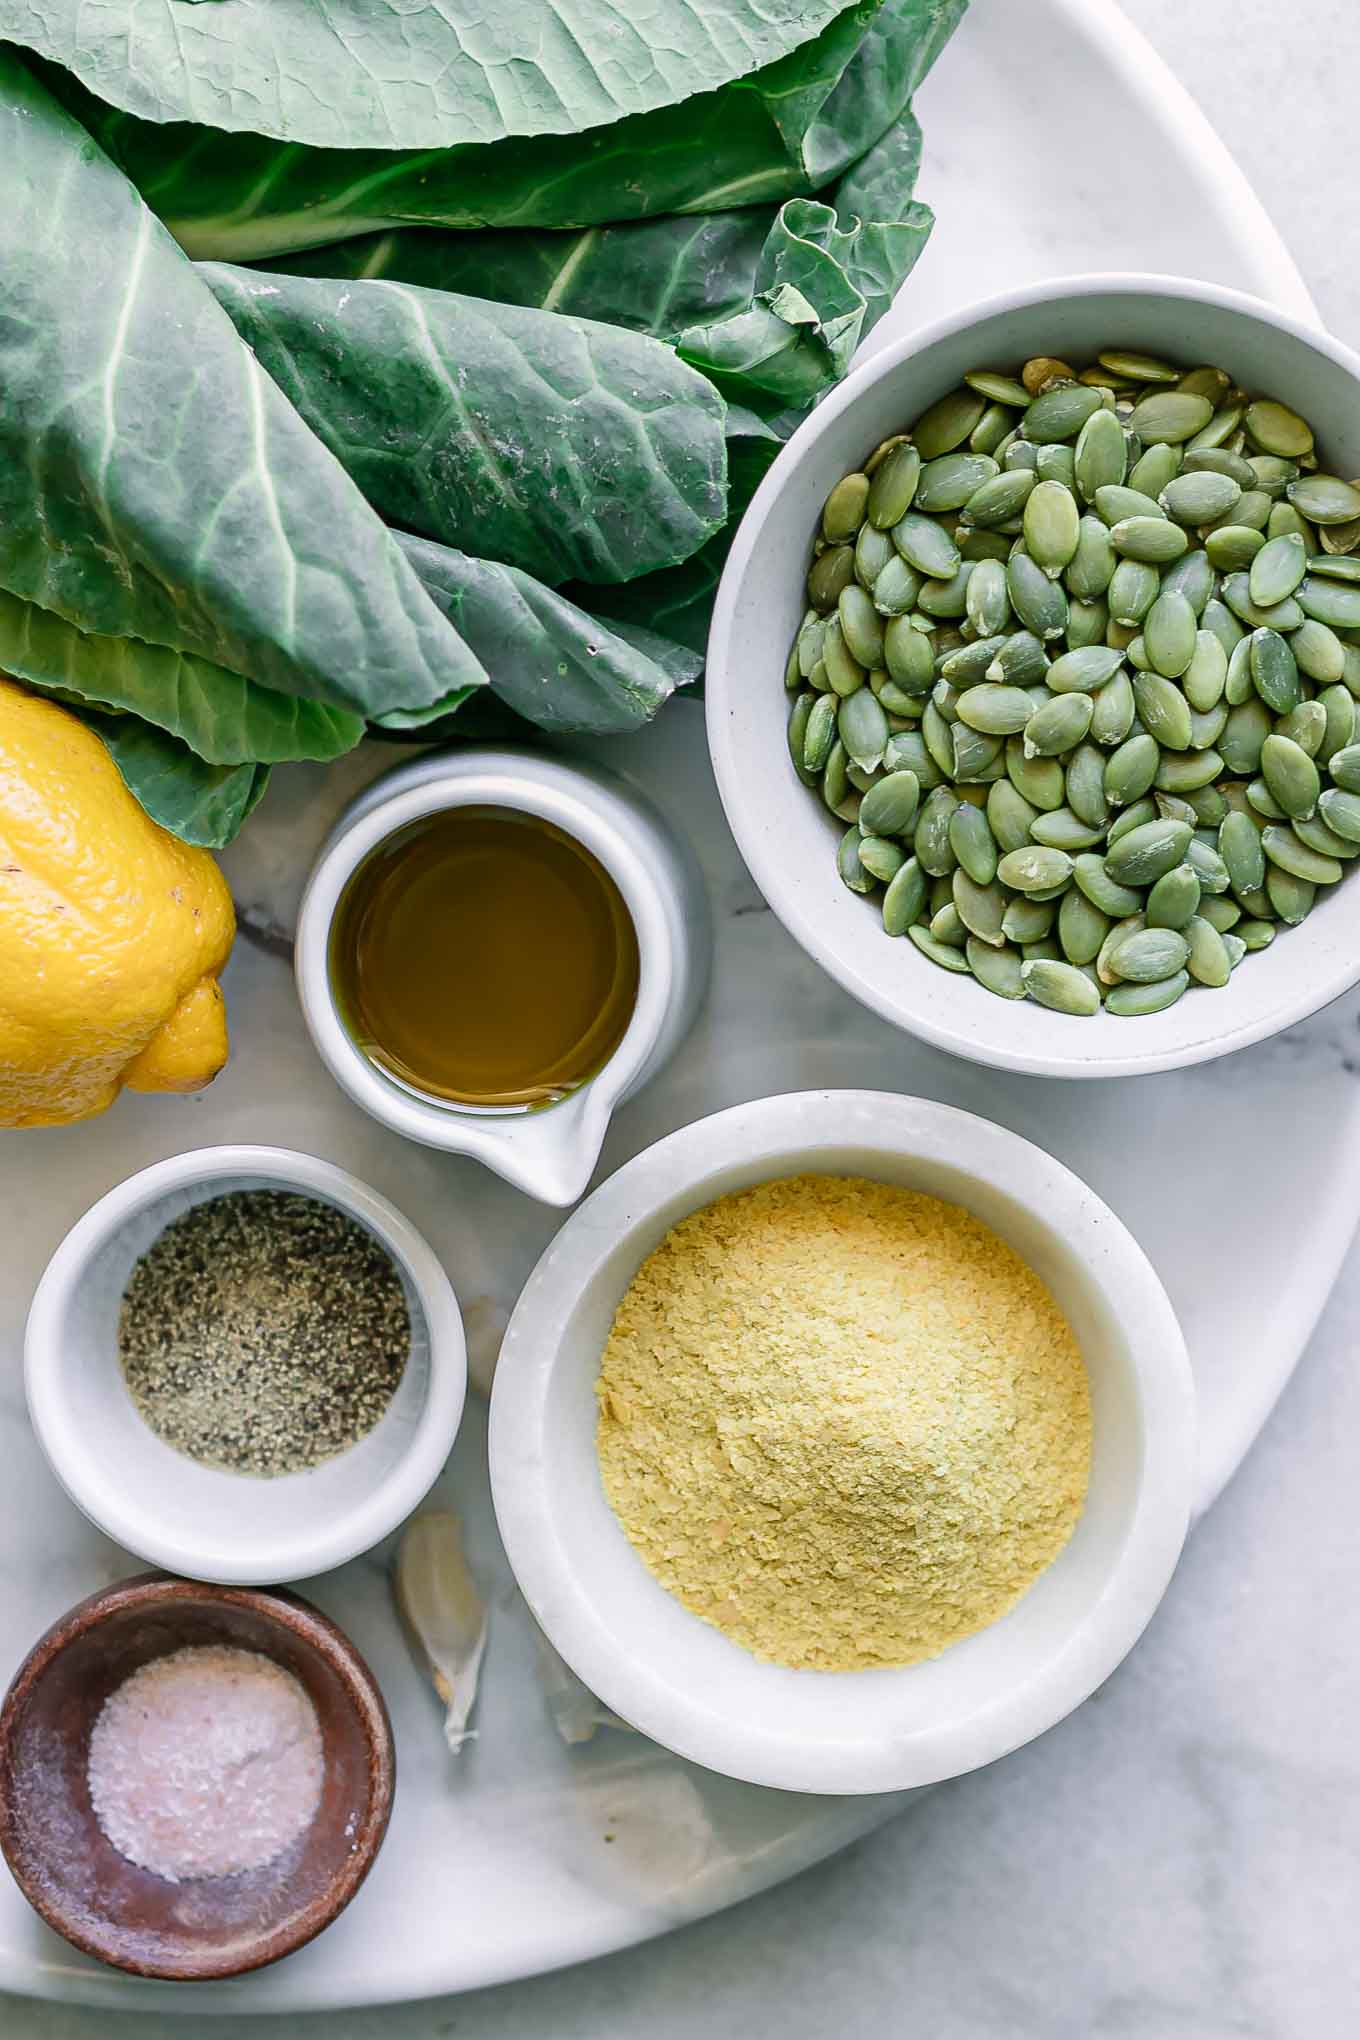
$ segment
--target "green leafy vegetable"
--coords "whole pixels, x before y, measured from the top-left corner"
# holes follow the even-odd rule
[[[385,281],[339,282],[204,265],[200,271],[262,366],[387,522],[557,581],[572,577],[616,583],[687,558],[721,527],[726,513],[725,405],[711,383],[654,340],[607,324]]]
[[[5,1],[0,27],[6,37],[69,67],[102,99],[154,121],[188,120],[305,143],[348,148],[431,147],[496,141],[503,137],[580,131],[684,100],[702,88],[741,76],[793,50],[832,18],[844,0],[654,0],[626,11],[600,0],[431,0],[418,7],[389,0],[222,0],[210,5],[147,5],[145,0],[109,0],[96,11],[76,0]]]
[[[272,687],[365,715],[433,700],[484,677],[480,666],[428,597],[376,513],[258,365],[192,266],[119,173],[9,53],[0,51],[0,158],[7,166],[5,205],[0,214],[0,391],[0,589],[53,611],[89,634],[135,637],[193,654]]]
[[[575,228],[667,214],[727,210],[817,193],[851,167],[897,119],[963,11],[965,0],[856,0],[801,49],[750,78],[698,94],[683,104],[583,133],[424,152],[286,147],[258,136],[134,119],[60,83],[76,112],[194,256],[244,263],[396,225]]]
[[[184,742],[206,762],[228,766],[302,759],[329,760],[353,748],[364,735],[364,719],[345,711],[272,690],[200,658],[128,637],[86,635],[56,614],[0,592],[0,670],[70,700],[141,716]]]
[[[264,794],[270,777],[270,767],[262,765],[209,765],[171,735],[139,719],[77,709],[82,718],[102,738],[128,788],[155,821],[186,842],[217,849],[231,842]]]

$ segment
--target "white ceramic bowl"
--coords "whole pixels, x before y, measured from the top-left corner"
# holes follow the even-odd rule
[[[711,756],[729,823],[756,882],[789,931],[833,977],[871,1009],[938,1047],[983,1063],[1046,1076],[1098,1078],[1168,1069],[1214,1058],[1283,1030],[1339,995],[1360,978],[1360,880],[1352,876],[1324,896],[1305,923],[1245,960],[1222,991],[1193,991],[1163,1013],[1138,1019],[1073,1019],[1025,1002],[1003,1000],[923,959],[909,941],[886,938],[873,905],[847,891],[837,876],[834,851],[844,828],[795,777],[786,753],[783,666],[804,605],[802,579],[823,500],[837,480],[975,366],[1014,366],[1037,352],[1087,359],[1111,343],[1143,348],[1189,364],[1218,363],[1255,391],[1275,393],[1311,419],[1328,466],[1347,478],[1360,473],[1360,356],[1265,303],[1213,285],[1166,277],[1113,275],[1052,281],[974,306],[876,354],[815,411],[771,468],[740,527],[720,587],[709,649],[706,690]]]
[[[263,1146],[225,1146],[186,1153],[143,1170],[109,1192],[71,1229],[45,1270],[30,1310],[25,1345],[26,1392],[33,1427],[54,1472],[72,1499],[101,1530],[138,1556],[189,1577],[236,1585],[298,1580],[338,1565],[377,1543],[419,1503],[443,1467],[459,1427],[467,1384],[462,1320],[451,1286],[431,1248],[395,1208],[347,1172],[307,1155]],[[392,1403],[372,1431],[350,1450],[306,1472],[269,1479],[248,1478],[203,1466],[165,1444],[140,1418],[125,1387],[117,1357],[118,1306],[132,1267],[169,1222],[202,1201],[230,1192],[260,1188],[298,1192],[334,1205],[363,1225],[390,1254],[403,1282],[412,1326],[411,1354]]]
[[[491,1404],[490,1459],[496,1512],[510,1562],[535,1617],[567,1662],[612,1710],[666,1746],[717,1771],[766,1786],[825,1793],[862,1793],[921,1786],[987,1763],[1054,1725],[1110,1674],[1143,1630],[1170,1579],[1186,1531],[1193,1473],[1194,1398],[1183,1339],[1160,1280],[1122,1223],[1064,1166],[1014,1134],[950,1107],[897,1095],[848,1091],[796,1093],[739,1106],[693,1124],[646,1150],[593,1193],[562,1229],[526,1285],[504,1340]],[[802,1171],[857,1174],[918,1188],[962,1205],[996,1229],[1047,1282],[1078,1336],[1090,1375],[1095,1430],[1087,1510],[1067,1547],[1011,1613],[931,1662],[901,1669],[833,1674],[763,1664],[686,1609],[656,1582],[626,1539],[605,1498],[596,1463],[594,1380],[614,1311],[639,1265],[680,1218],[733,1190]]]

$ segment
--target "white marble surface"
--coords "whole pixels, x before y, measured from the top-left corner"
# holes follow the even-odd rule
[[[1360,1304],[1360,1263],[1353,1259],[1272,1425],[1222,1502],[1196,1534],[1171,1592],[1144,1643],[1102,1694],[1063,1727],[1020,1755],[918,1801],[888,1828],[791,1885],[662,1941],[557,1977],[398,2010],[325,2016],[333,2040],[492,2040],[545,2032],[558,2040],[690,2037],[702,2023],[721,2034],[870,2037],[909,2029],[942,2040],[1313,2040],[1353,2031],[1360,1979],[1354,1921],[1360,1890],[1360,1769],[1352,1752],[1360,1651],[1353,1615],[1360,1509],[1352,1468],[1360,1392],[1351,1356]],[[1352,0],[1292,0],[1287,30],[1263,0],[1130,0],[1129,9],[1214,115],[1289,241],[1330,325],[1360,339],[1360,282],[1345,256],[1350,198],[1335,153],[1360,84],[1360,41]],[[4,2040],[133,2040],[146,2019],[0,2000]],[[1309,1029],[1298,1050],[1345,1082],[1355,1077],[1356,1007],[1349,1002]],[[208,2030],[274,2040],[304,2021],[268,2018]],[[172,2020],[155,2030],[174,2040],[205,2030],[199,2020]],[[1225,1081],[1223,1105],[1248,1118],[1253,1100]],[[1230,1291],[1238,1274],[1225,1254],[1215,1274]],[[1261,1199],[1271,1197],[1270,1156],[1261,1158]],[[1020,24],[1034,0],[1003,0]],[[446,1865],[454,1905],[464,1864]],[[1276,1279],[1287,1290],[1293,1270],[1283,1255]],[[1122,190],[1137,205],[1136,164]],[[97,1166],[119,1174],[113,1145]],[[127,1128],[126,1167],[140,1158]]]

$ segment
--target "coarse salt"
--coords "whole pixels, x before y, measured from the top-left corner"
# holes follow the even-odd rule
[[[263,1654],[225,1646],[186,1647],[144,1664],[108,1697],[92,1730],[88,1766],[91,1801],[101,1829],[122,1856],[170,1881],[226,1876],[262,1867],[276,1859],[308,1826],[319,1804],[324,1764],[320,1726],[313,1703],[295,1676]]]

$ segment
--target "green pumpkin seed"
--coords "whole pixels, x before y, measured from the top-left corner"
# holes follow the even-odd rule
[[[1207,751],[1213,749],[1225,725],[1229,711],[1225,703],[1220,703],[1208,712],[1191,711],[1191,748],[1195,751]]]
[[[1299,839],[1309,848],[1321,854],[1347,863],[1360,856],[1360,843],[1351,842],[1335,833],[1318,815],[1311,818],[1294,818],[1291,825]]]
[[[927,408],[917,420],[913,429],[913,438],[923,460],[928,462],[961,446],[975,428],[986,408],[986,398],[972,389],[958,389],[949,392]]]
[[[1068,805],[1080,821],[1091,827],[1103,829],[1109,820],[1109,804],[1105,791],[1105,760],[1100,750],[1092,743],[1086,741],[1074,751],[1065,770],[1065,789]]]
[[[1114,818],[1108,833],[1108,845],[1112,846],[1124,835],[1148,822],[1158,819],[1159,811],[1156,802],[1149,796],[1131,804]]]
[[[971,372],[965,375],[964,381],[968,387],[981,394],[990,401],[1021,409],[1027,407],[1032,395],[1018,379],[988,370]]]
[[[1314,524],[1328,527],[1360,520],[1360,489],[1334,476],[1315,473],[1303,475],[1286,486],[1286,496],[1295,509]]]
[[[1044,675],[1047,688],[1055,694],[1079,692],[1092,693],[1106,684],[1119,671],[1124,659],[1121,653],[1103,645],[1090,645],[1068,651],[1055,660]]]
[[[1312,618],[1307,618],[1290,637],[1290,645],[1300,672],[1323,687],[1342,681],[1345,670],[1345,646],[1332,629]]]
[[[902,937],[921,915],[926,903],[926,876],[915,856],[906,860],[889,883],[883,899],[882,913],[885,930],[891,937]]]
[[[1102,746],[1119,745],[1130,732],[1136,714],[1131,679],[1127,672],[1120,672],[1092,697],[1093,711],[1090,735],[1093,742]]]
[[[982,483],[966,501],[963,507],[963,518],[970,527],[988,529],[1009,524],[1011,520],[1022,513],[1029,497],[1037,485],[1037,475],[1026,468],[1003,472]]]
[[[1010,472],[1031,472],[1037,478],[1038,448],[1022,438],[1016,438],[1009,445],[1003,460],[1003,470]]]
[[[1343,867],[1340,861],[1311,850],[1295,833],[1292,828],[1282,823],[1270,823],[1262,832],[1262,847],[1270,864],[1312,885],[1337,883],[1343,874]],[[1324,816],[1330,826],[1334,826],[1329,816]]]
[[[992,661],[1006,640],[999,634],[990,638],[977,640],[941,654],[938,663],[939,675],[956,689],[974,686],[982,680]]]
[[[1110,987],[1118,982],[1118,977],[1111,964],[1111,958],[1115,949],[1131,935],[1143,931],[1146,926],[1145,917],[1140,911],[1113,926],[1102,945],[1095,962],[1095,970],[1098,981],[1103,986]]]
[[[1204,430],[1214,416],[1214,407],[1207,397],[1172,389],[1147,396],[1136,405],[1128,421],[1129,428],[1146,444],[1157,442],[1181,445]]]
[[[1182,468],[1182,453],[1179,447],[1162,443],[1152,445],[1139,453],[1127,477],[1128,485],[1155,503],[1161,492]],[[1135,439],[1133,444],[1141,447],[1141,442]]]
[[[1068,805],[1056,810],[1040,815],[1034,824],[1031,833],[1034,843],[1064,850],[1071,854],[1091,849],[1100,844],[1106,835],[1104,823],[1095,826],[1085,823]]]
[[[1188,949],[1186,963],[1190,976],[1199,984],[1217,988],[1226,984],[1231,974],[1232,962],[1223,934],[1202,916],[1195,916],[1186,924],[1185,933]]]
[[[1073,879],[1081,894],[1107,918],[1120,919],[1135,913],[1140,905],[1140,894],[1132,888],[1120,883],[1109,875],[1103,857],[1089,852],[1076,856],[1073,868]]]
[[[916,445],[901,441],[887,455],[874,473],[866,499],[866,513],[871,524],[879,529],[888,530],[897,525],[911,508],[923,466],[922,457]]]
[[[1223,448],[1204,448],[1187,451],[1183,464],[1185,472],[1209,472],[1222,475],[1234,480],[1242,491],[1257,487],[1257,477],[1252,464],[1242,456]]]
[[[1231,387],[1231,380],[1222,369],[1212,366],[1202,366],[1183,375],[1177,384],[1178,388],[1208,397],[1216,404],[1221,403]]]
[[[892,528],[892,540],[901,556],[922,575],[938,581],[947,581],[956,575],[962,562],[961,554],[944,526],[916,510],[909,510]]]
[[[877,529],[867,522],[861,528],[854,545],[854,577],[861,589],[871,593],[883,569],[891,562],[901,563],[888,533]]]
[[[1229,514],[1242,496],[1242,488],[1229,477],[1211,472],[1183,472],[1168,483],[1158,498],[1160,508],[1174,521],[1184,526],[1194,528],[1211,523]]]
[[[1185,531],[1165,518],[1135,516],[1122,519],[1112,527],[1110,535],[1115,551],[1122,557],[1153,565],[1169,562],[1179,557],[1188,549],[1189,539]]]
[[[1338,787],[1350,794],[1360,795],[1360,743],[1352,743],[1343,747],[1333,754],[1329,763],[1330,774]]]
[[[996,873],[1002,884],[1022,893],[1046,892],[1063,886],[1071,876],[1073,861],[1070,855],[1056,848],[1040,845],[1031,845],[1008,853],[1000,859]]]
[[[869,595],[859,583],[852,583],[839,597],[838,614],[842,638],[853,659],[866,670],[882,667],[884,659],[884,627]]]
[[[874,581],[871,593],[875,608],[883,615],[890,618],[905,617],[915,605],[923,583],[922,578],[894,549],[892,556]]]
[[[1324,712],[1324,734],[1315,754],[1320,764],[1326,767],[1334,779],[1339,779],[1335,768],[1338,757],[1353,745],[1356,726],[1355,702],[1344,685],[1334,684],[1323,689],[1317,699]],[[1350,787],[1346,790],[1357,791],[1360,787]]]
[[[1125,807],[1142,798],[1152,787],[1160,760],[1160,748],[1154,736],[1145,732],[1129,738],[1111,754],[1104,767],[1103,786],[1106,797],[1112,807]]]
[[[1099,390],[1076,384],[1065,384],[1049,389],[1035,398],[1029,405],[1021,422],[1025,438],[1036,445],[1060,442],[1075,437],[1091,416],[1103,407],[1103,399]]]
[[[1187,451],[1201,451],[1226,446],[1237,437],[1242,422],[1243,406],[1236,403],[1226,403],[1214,411],[1207,425],[1194,435],[1187,444]]]
[[[863,834],[862,825],[863,806],[857,825],[861,832],[860,863],[877,880],[887,883],[895,876],[906,860],[906,855],[901,846],[881,837]]]
[[[1107,350],[1097,356],[1098,363],[1120,379],[1127,381],[1177,384],[1181,371],[1157,357],[1124,350]]]
[[[1077,546],[1066,572],[1065,579],[1070,594],[1079,599],[1087,600],[1104,595],[1109,586],[1117,564],[1117,557],[1109,540],[1108,528],[1098,516],[1088,515],[1080,519]]]
[[[1267,522],[1266,535],[1268,539],[1287,536],[1296,536],[1304,544],[1306,553],[1318,543],[1317,535],[1312,526],[1295,509],[1292,504],[1284,502],[1273,505]]]
[[[1161,574],[1161,593],[1182,595],[1190,606],[1198,625],[1207,606],[1218,586],[1217,575],[1203,550],[1197,549],[1182,556],[1181,560],[1171,563]]]
[[[893,681],[907,694],[917,696],[929,695],[935,681],[935,661],[929,638],[914,628],[907,616],[895,616],[887,622],[884,632],[884,663]]]
[[[838,703],[835,695],[818,695],[805,722],[803,734],[802,765],[814,777],[824,771],[836,740]]]
[[[1193,655],[1182,676],[1182,690],[1193,712],[1204,714],[1217,707],[1222,700],[1228,669],[1228,658],[1220,640],[1212,631],[1202,628],[1196,632]]]
[[[1155,782],[1156,789],[1166,793],[1183,795],[1210,783],[1223,771],[1222,756],[1211,747],[1204,749],[1189,749],[1179,752],[1165,749],[1161,754]]]
[[[1109,624],[1108,606],[1101,600],[1085,601],[1075,599],[1069,602],[1069,614],[1067,640],[1070,649],[1077,650],[1105,643]]]
[[[1063,806],[1065,797],[1064,772],[1055,757],[1030,758],[1025,754],[1023,734],[1007,738],[1005,748],[1005,765],[1008,778],[1025,799],[1038,810],[1048,812]]]
[[[1194,657],[1197,644],[1197,625],[1195,612],[1187,598],[1178,592],[1163,592],[1152,605],[1144,621],[1143,636],[1145,650],[1153,671],[1165,677],[1175,680],[1186,672]]]
[[[1007,939],[1026,949],[1048,937],[1055,924],[1058,909],[1053,897],[1033,898],[1022,896],[1010,900],[1003,921],[1003,931]]]
[[[952,728],[941,713],[933,699],[925,708],[921,723],[921,732],[931,756],[944,777],[952,777],[954,769],[954,748]]]
[[[1051,1010],[1079,1017],[1088,1017],[1100,1011],[1101,1001],[1099,990],[1077,966],[1064,961],[1035,959],[1022,963],[1021,974],[1025,992],[1037,1003]]]
[[[1122,426],[1114,413],[1103,408],[1094,411],[1081,428],[1074,450],[1074,480],[1078,493],[1085,502],[1093,503],[1099,488],[1124,484],[1127,467],[1127,444]]]
[[[1140,625],[1160,592],[1160,578],[1154,566],[1148,563],[1126,559],[1119,562],[1108,588],[1107,597],[1111,617],[1118,623],[1131,627]]]
[[[1133,682],[1134,697],[1138,715],[1145,728],[1163,747],[1176,751],[1189,749],[1192,730],[1189,706],[1179,688],[1159,674],[1149,671],[1136,673]]]
[[[1360,582],[1360,558],[1325,553],[1310,555],[1307,565],[1311,574],[1319,574],[1328,579],[1336,579],[1351,583]]]
[[[1250,662],[1253,684],[1259,696],[1277,715],[1284,715],[1294,708],[1302,697],[1297,664],[1286,638],[1273,629],[1257,629],[1250,640]]]
[[[1294,535],[1271,537],[1256,554],[1251,563],[1248,580],[1248,592],[1253,603],[1262,608],[1274,606],[1293,594],[1306,573],[1306,550],[1303,539]]]
[[[851,792],[848,777],[848,759],[843,745],[837,740],[833,745],[823,772],[821,782],[821,793],[824,803],[833,813],[841,814],[843,806]],[[843,815],[843,819],[855,819],[849,815]]]
[[[1011,614],[1005,568],[1000,561],[985,560],[975,564],[966,591],[965,606],[968,619],[981,641],[996,640],[997,650],[1003,640]]]
[[[948,579],[928,579],[923,586],[918,602],[919,611],[934,619],[953,620],[962,618],[966,611],[967,589],[975,564],[961,560],[957,572]]]
[[[1261,531],[1242,525],[1220,526],[1208,533],[1205,539],[1205,555],[1215,568],[1224,573],[1236,572],[1249,567],[1267,543],[1265,536]]]
[[[1215,595],[1207,602],[1201,617],[1201,625],[1216,637],[1229,657],[1245,635],[1242,625]]]
[[[991,884],[996,875],[998,866],[998,851],[984,809],[962,802],[954,811],[949,820],[949,843],[959,865],[978,886],[985,887]],[[999,915],[996,928],[999,935]]]
[[[968,446],[971,451],[991,456],[999,461],[999,455],[1010,442],[1017,430],[1012,412],[999,404],[989,404],[969,438]]]
[[[870,689],[863,687],[841,701],[837,719],[838,734],[850,761],[867,771],[874,771],[881,763],[890,733],[885,712]]]
[[[867,791],[861,806],[859,824],[863,832],[882,837],[908,836],[913,830],[920,803],[921,786],[917,774],[910,770],[890,771]]]
[[[1250,656],[1251,644],[1250,637],[1244,636],[1234,648],[1229,658],[1223,698],[1230,708],[1236,708],[1253,699],[1257,699],[1252,678]]]
[[[1157,790],[1153,795],[1158,815],[1164,818],[1175,819],[1186,823],[1197,832],[1199,827],[1198,818],[1188,799],[1180,795]]]
[[[1148,927],[1154,929],[1182,929],[1198,911],[1201,900],[1201,889],[1198,876],[1189,864],[1179,864],[1157,880],[1149,893],[1145,910]]]
[[[1275,733],[1265,739],[1261,755],[1261,773],[1273,798],[1282,811],[1290,817],[1308,817],[1316,810],[1320,788],[1319,772],[1311,756],[1288,736]]]
[[[1360,630],[1360,584],[1352,585],[1333,577],[1310,573],[1298,587],[1296,599],[1306,615],[1336,630]]]
[[[1083,741],[1090,728],[1093,710],[1090,698],[1083,694],[1070,693],[1053,696],[1031,714],[1024,728],[1023,740],[1026,757],[1057,757]]]
[[[820,554],[814,561],[807,577],[806,588],[809,602],[821,613],[835,609],[841,592],[854,581],[855,555],[853,546],[845,544],[832,547]]]
[[[1324,556],[1345,556],[1353,553],[1360,544],[1360,518],[1347,523],[1320,528],[1318,536]]]
[[[986,678],[994,682],[1022,686],[1043,680],[1048,670],[1049,662],[1040,639],[1029,631],[1020,631],[1009,636],[986,671]]]
[[[1283,821],[1288,819],[1267,788],[1262,777],[1249,782],[1246,790],[1249,813],[1275,821]]]
[[[998,947],[971,936],[965,946],[965,957],[975,978],[989,991],[1004,998],[1021,999],[1025,994],[1022,976],[1022,957],[1019,951],[1003,941]]]
[[[1285,633],[1291,632],[1302,624],[1305,614],[1298,597],[1289,597],[1280,603],[1264,607],[1255,604],[1250,598],[1248,574],[1239,572],[1228,576],[1224,583],[1224,599],[1239,618],[1254,629],[1266,628]]]
[[[1094,499],[1097,512],[1108,528],[1130,518],[1147,518],[1156,521],[1167,521],[1158,501],[1133,487],[1117,485],[1102,485],[1097,491]]]
[[[1298,459],[1313,452],[1314,434],[1304,419],[1282,404],[1269,399],[1259,399],[1248,405],[1244,418],[1246,430],[1253,443],[1267,454],[1290,459]]]
[[[797,776],[808,786],[815,786],[826,761],[825,756],[815,765],[808,764],[809,752],[807,739],[812,710],[826,698],[805,692],[794,701],[787,728],[787,740],[789,755]],[[827,743],[827,756],[834,737],[834,714],[828,725],[830,733]]]
[[[1154,983],[1122,983],[1112,987],[1106,996],[1105,1011],[1116,1017],[1145,1017],[1168,1008],[1182,996],[1189,984],[1189,975],[1184,969],[1169,977]]]
[[[1242,909],[1237,902],[1222,895],[1202,896],[1198,910],[1201,917],[1205,919],[1222,934],[1229,932],[1242,918]]]
[[[951,728],[953,763],[953,776],[960,786],[984,784],[1000,777],[1004,771],[1002,756],[1002,738],[973,730],[963,723],[958,721]]]
[[[1003,853],[1023,847],[1030,839],[1030,829],[1040,812],[1017,791],[1008,778],[1003,777],[989,786],[986,803],[986,815],[994,838]]]
[[[939,941],[926,929],[918,925],[911,925],[907,930],[908,937],[922,954],[932,962],[947,970],[960,974],[968,974],[969,968],[964,950]]]
[[[1102,947],[1111,926],[1110,918],[1092,903],[1082,891],[1073,888],[1064,895],[1060,903],[1057,922],[1059,943],[1067,960],[1078,966],[1092,963]]]
[[[1191,949],[1187,939],[1174,928],[1149,926],[1126,935],[1116,942],[1106,955],[1109,971],[1125,982],[1144,983],[1159,982],[1173,975],[1185,965]]]
[[[1243,487],[1264,492],[1274,503],[1283,499],[1287,486],[1298,479],[1301,471],[1297,462],[1272,455],[1253,455],[1248,462],[1251,478]]]
[[[831,545],[854,539],[865,516],[871,484],[867,475],[857,472],[846,476],[832,488],[824,506],[821,526],[823,536]]]
[[[1058,579],[1076,553],[1080,532],[1080,515],[1075,497],[1060,481],[1042,479],[1028,496],[1023,513],[1023,532],[1030,556],[1051,579]]]
[[[1195,815],[1197,827],[1215,829],[1219,826],[1229,810],[1228,801],[1219,786],[1213,785],[1193,790],[1182,797]]]
[[[960,697],[958,707],[959,717],[971,727],[986,734],[1007,735],[1022,730],[1033,711],[1028,694],[1023,689],[990,683],[970,686]]]
[[[960,799],[952,787],[942,785],[931,792],[920,807],[913,837],[913,849],[923,871],[931,877],[947,877],[956,866],[957,860],[950,838],[950,822]]]
[[[1037,473],[1039,480],[1059,483],[1071,493],[1075,492],[1074,452],[1071,446],[1064,444],[1047,444],[1039,446],[1037,461]]]
[[[1268,947],[1275,937],[1276,929],[1270,921],[1259,919],[1244,919],[1236,924],[1235,932],[1249,953]]]
[[[1185,823],[1158,819],[1130,829],[1110,842],[1106,858],[1106,872],[1120,884],[1150,885],[1167,871],[1184,861],[1192,839],[1192,830]]]
[[[914,507],[917,512],[939,513],[962,508],[972,494],[986,482],[999,476],[999,464],[987,455],[958,451],[930,460],[922,469],[914,499]]]
[[[1320,700],[1304,700],[1277,724],[1276,734],[1289,739],[1303,749],[1310,759],[1316,759],[1326,734],[1327,724],[1327,710]]]
[[[1278,918],[1290,926],[1298,925],[1312,909],[1316,898],[1316,885],[1272,863],[1267,869],[1265,891],[1270,907]]]
[[[1000,947],[1003,942],[1002,923],[1007,904],[1007,896],[1001,887],[994,883],[979,883],[962,866],[952,874],[953,904],[963,928],[968,934],[994,947]]]
[[[1227,870],[1227,879],[1239,898],[1251,891],[1259,891],[1266,880],[1266,855],[1260,846],[1260,830],[1243,814],[1233,813],[1224,815],[1219,826],[1219,854]]]
[[[1360,844],[1360,795],[1348,789],[1332,788],[1321,795],[1318,808],[1327,827],[1350,843]]]
[[[857,826],[852,825],[842,838],[837,855],[837,869],[842,881],[850,891],[860,894],[869,894],[875,889],[876,881],[861,859],[861,839]]]
[[[1194,835],[1186,850],[1185,860],[1195,871],[1204,893],[1215,895],[1224,894],[1231,888],[1227,869],[1212,840],[1213,831]]]
[[[1061,586],[1049,577],[1037,563],[1025,554],[1019,553],[1012,556],[1007,568],[1008,590],[1012,609],[1025,628],[1043,641],[1062,635],[1067,623],[1067,599]]]

